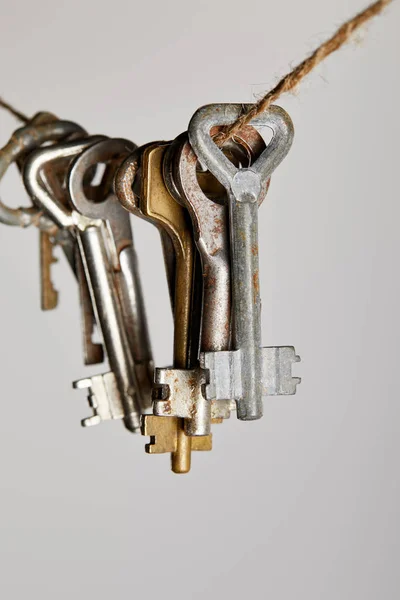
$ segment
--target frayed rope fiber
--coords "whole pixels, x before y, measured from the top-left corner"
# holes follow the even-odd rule
[[[289,92],[296,88],[300,81],[308,75],[315,67],[331,54],[336,51],[350,39],[354,32],[368,21],[382,12],[385,7],[390,4],[393,0],[379,0],[368,7],[343,24],[335,33],[331,38],[324,42],[308,57],[282,78],[274,88],[265,95],[246,112],[239,117],[234,123],[227,127],[215,136],[214,141],[220,146],[237,133],[254,118],[263,112],[284,93]]]

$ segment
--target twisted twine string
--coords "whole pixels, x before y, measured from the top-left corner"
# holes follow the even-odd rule
[[[241,128],[249,123],[252,119],[268,109],[271,104],[284,93],[292,91],[299,83],[304,78],[320,63],[331,54],[336,51],[348,41],[355,31],[371,19],[381,13],[384,8],[394,0],[378,0],[346,22],[339,28],[331,38],[321,44],[315,51],[281,79],[275,87],[266,94],[246,112],[239,117],[234,123],[227,127],[215,136],[214,141],[219,145],[221,145],[237,133]]]
[[[239,117],[235,122],[218,133],[213,140],[219,145],[221,145],[237,133],[240,129],[246,125],[255,117],[263,112],[284,93],[292,91],[299,83],[305,77],[320,63],[327,57],[349,41],[354,32],[362,26],[368,21],[381,13],[386,6],[390,4],[393,0],[378,0],[346,22],[335,32],[333,36],[323,43],[307,58],[300,63],[290,72],[283,77],[274,88],[266,94],[246,112]],[[0,106],[7,110],[18,119],[25,123],[29,122],[29,118],[4,100],[0,98]]]
[[[19,120],[24,123],[27,123],[31,120],[26,115],[16,109],[11,105],[7,102],[1,98],[0,99],[0,107],[4,108],[6,110],[14,116]]]

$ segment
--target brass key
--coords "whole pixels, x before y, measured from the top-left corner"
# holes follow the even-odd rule
[[[198,345],[192,342],[199,336],[198,325],[192,324],[193,285],[195,274],[196,253],[189,213],[169,193],[165,185],[162,173],[162,164],[167,145],[154,144],[143,149],[141,164],[141,192],[139,197],[135,197],[127,183],[130,174],[132,184],[132,160],[130,156],[123,165],[117,177],[117,195],[127,209],[156,225],[161,230],[167,233],[172,242],[175,255],[176,266],[174,300],[174,367],[178,369],[187,369],[193,367],[193,361],[197,359]],[[211,450],[211,435],[197,438],[191,438],[185,434],[183,419],[165,416],[145,415],[142,420],[142,434],[150,436],[151,440],[145,449],[149,453],[171,453],[172,470],[176,473],[186,473],[190,470],[191,450]]]
[[[53,237],[48,231],[40,231],[40,269],[41,291],[41,309],[45,311],[52,310],[57,307],[58,301],[58,291],[56,290],[52,281],[51,272],[51,268],[52,264],[56,263],[57,259],[54,255],[54,250],[55,246]]]

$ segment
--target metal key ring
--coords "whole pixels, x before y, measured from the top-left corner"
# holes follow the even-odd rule
[[[46,142],[59,140],[74,134],[86,135],[85,130],[75,123],[68,121],[60,121],[62,120],[40,125],[31,124],[16,130],[8,142],[0,151],[0,181],[6,172],[9,166],[20,158],[26,153],[31,151]],[[36,207],[22,207],[14,209],[7,206],[0,199],[0,222],[13,226],[27,227],[33,224],[43,229],[49,229],[52,225],[47,218],[42,218],[42,210]]]
[[[262,185],[286,156],[292,144],[294,133],[293,124],[288,114],[282,108],[275,105],[253,119],[250,124],[254,126],[266,126],[273,130],[273,138],[264,151],[249,169],[240,169],[227,159],[223,153],[213,140],[210,134],[212,127],[219,125],[230,125],[239,117],[243,110],[243,104],[212,104],[199,108],[190,121],[188,130],[190,142],[199,159],[227,189],[233,191],[240,183],[240,179],[247,174],[254,175],[253,179]],[[245,110],[252,105],[244,105]]]

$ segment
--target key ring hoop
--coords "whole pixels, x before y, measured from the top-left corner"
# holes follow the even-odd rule
[[[26,153],[30,152],[46,142],[56,141],[61,140],[75,134],[86,135],[86,131],[74,122],[57,120],[42,124],[35,123],[41,116],[43,119],[43,113],[39,113],[29,124],[16,130],[4,147],[0,149],[0,182],[11,164],[21,159]],[[4,204],[0,199],[0,222],[12,226],[17,226],[25,228],[33,224],[43,230],[48,230],[54,227],[50,220],[44,216],[42,210],[36,207],[26,207],[12,208]],[[53,115],[48,115],[49,119]]]

